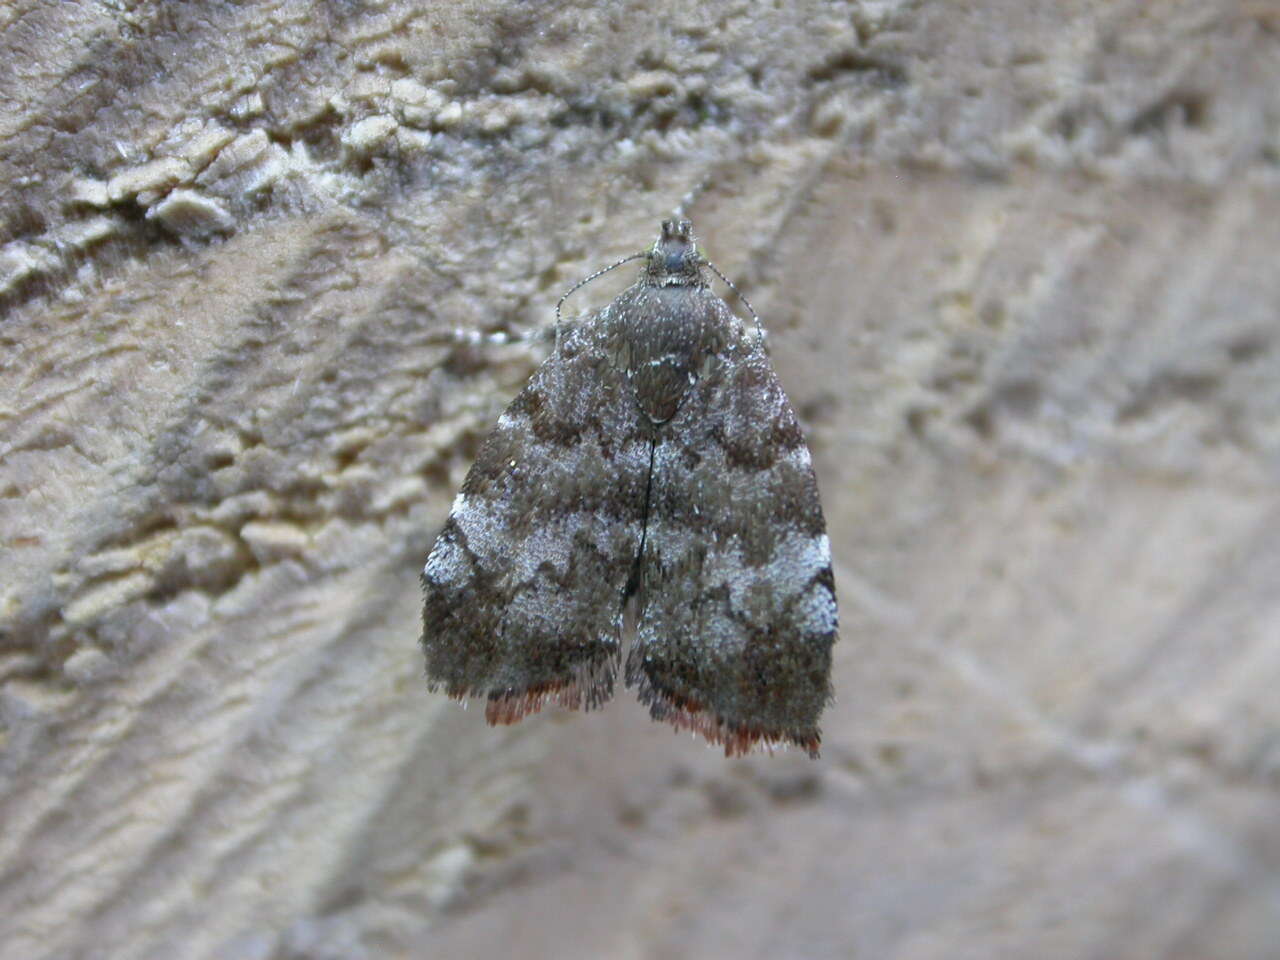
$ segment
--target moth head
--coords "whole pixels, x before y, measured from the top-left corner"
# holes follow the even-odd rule
[[[691,220],[663,220],[660,234],[647,257],[646,274],[650,281],[659,285],[705,284],[701,268],[706,262],[698,248],[693,234]]]

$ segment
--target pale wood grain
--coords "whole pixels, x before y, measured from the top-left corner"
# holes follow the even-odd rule
[[[1265,4],[1034,2],[619,6],[615,4],[10,4],[0,20],[0,957],[41,957],[1270,957],[1280,939],[1280,591],[1279,248],[1280,60]],[[701,180],[710,184],[688,211],[720,268],[742,285],[768,326],[778,372],[809,429],[832,532],[844,624],[821,762],[790,755],[732,762],[649,721],[627,696],[588,717],[550,713],[503,731],[423,690],[417,572],[480,436],[531,370],[541,346],[444,348],[441,330],[537,328],[573,280],[649,242],[656,219]],[[579,310],[608,298],[605,282],[576,295]]]

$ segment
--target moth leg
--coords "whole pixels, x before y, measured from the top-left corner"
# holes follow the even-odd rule
[[[532,342],[537,343],[551,343],[554,339],[555,334],[553,325],[545,325],[526,331],[491,331],[457,328],[451,330],[430,332],[425,339],[427,345],[457,346],[473,346],[506,345]]]

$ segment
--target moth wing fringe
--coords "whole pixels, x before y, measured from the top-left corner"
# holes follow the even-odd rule
[[[679,730],[687,730],[700,735],[710,743],[724,748],[726,758],[744,756],[759,750],[772,754],[774,749],[798,746],[814,759],[819,757],[820,731],[795,731],[767,730],[761,727],[730,720],[710,713],[699,702],[671,695],[656,689],[646,676],[628,677],[628,685],[636,686],[637,698],[649,708],[652,719],[669,723]]]
[[[444,691],[450,698],[461,701],[474,697],[486,697],[485,718],[489,725],[512,725],[542,710],[549,703],[569,709],[590,711],[599,708],[612,697],[619,664],[618,651],[612,650],[606,654],[577,664],[568,675],[554,680],[521,688],[479,689],[458,685],[448,686]]]

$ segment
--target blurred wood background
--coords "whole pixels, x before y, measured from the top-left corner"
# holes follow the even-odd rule
[[[1280,193],[1280,6],[1199,0],[711,3],[50,3],[20,0],[0,10],[0,957],[10,958],[705,957],[814,958],[1268,958],[1280,949]],[[550,712],[503,730],[423,689],[417,574],[480,438],[541,357],[541,346],[441,347],[442,330],[534,330],[574,280],[651,242],[658,219],[702,182],[690,212],[704,245],[765,318],[777,368],[809,432],[831,528],[843,624],[821,761],[789,753],[734,761],[652,722],[624,690],[599,714]],[[626,278],[607,278],[574,296],[580,311],[602,304]]]

